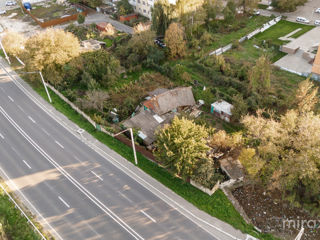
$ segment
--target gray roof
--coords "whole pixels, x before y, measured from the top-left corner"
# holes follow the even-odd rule
[[[172,89],[155,96],[148,100],[143,103],[143,105],[150,109],[157,114],[160,115],[164,114],[178,108],[179,107],[191,106],[195,105],[195,102],[191,87],[177,87],[179,88]]]
[[[126,128],[132,127],[138,129],[142,132],[142,134],[146,136],[143,140],[146,145],[149,145],[155,141],[155,131],[159,128],[166,123],[169,123],[173,118],[175,114],[173,113],[168,113],[161,116],[161,117],[149,111],[141,111],[141,112],[137,114],[131,118],[124,121],[123,124]],[[160,120],[162,119],[163,121]]]

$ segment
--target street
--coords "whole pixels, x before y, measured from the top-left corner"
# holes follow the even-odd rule
[[[9,76],[2,66],[0,73],[0,134],[4,137],[0,139],[0,174],[11,188],[50,233],[58,239],[107,239],[132,239],[219,239],[223,240],[234,239],[246,239],[246,235],[234,229],[229,225],[205,214],[194,207],[129,163],[111,150],[107,154],[97,143],[95,151],[89,144],[94,141],[86,142],[66,128],[61,117],[49,115],[52,110],[45,109],[39,100],[35,100],[20,82],[15,80]]]

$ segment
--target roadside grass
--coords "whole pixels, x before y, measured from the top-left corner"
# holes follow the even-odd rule
[[[264,240],[275,240],[278,239],[269,234],[260,234],[256,232],[252,226],[247,224],[228,199],[221,190],[219,190],[211,196],[204,193],[198,189],[178,178],[173,176],[165,169],[144,157],[143,155],[138,152],[137,155],[139,163],[138,167],[158,181],[194,205],[201,210],[228,223],[241,231],[252,235]],[[99,141],[103,143],[129,161],[134,163],[133,154],[132,149],[116,139],[95,129],[91,124],[75,111],[59,97],[50,90],[49,89],[52,100],[52,105],[59,111],[80,127],[84,129]],[[41,85],[34,82],[33,83],[29,83],[37,93],[41,95],[44,99],[48,101],[45,91]]]
[[[42,239],[41,236],[34,232],[34,230],[27,220],[9,199],[9,198],[1,188],[0,191],[0,221],[1,225],[0,230],[0,239],[3,239],[2,235],[4,232],[6,239],[19,239],[38,240]]]

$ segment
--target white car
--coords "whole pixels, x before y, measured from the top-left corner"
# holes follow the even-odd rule
[[[298,22],[300,22],[308,24],[310,23],[310,20],[307,19],[303,17],[297,17],[296,20]]]
[[[320,13],[320,8],[318,8],[314,11],[317,13]]]
[[[6,6],[13,6],[17,4],[15,1],[6,1]]]
[[[255,10],[254,9],[253,14],[257,16],[260,15],[260,11],[259,10]]]
[[[5,14],[6,14],[6,10],[0,10],[0,15]]]
[[[314,24],[318,26],[320,26],[320,20],[315,20]]]

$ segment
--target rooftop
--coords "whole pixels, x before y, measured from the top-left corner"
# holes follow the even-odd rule
[[[233,107],[233,105],[223,100],[219,100],[211,104],[214,108],[214,109],[220,113],[223,112],[229,115],[232,115],[232,112],[231,111]]]
[[[159,94],[144,102],[143,105],[157,114],[160,115],[164,114],[178,108],[179,107],[191,106],[195,105],[195,102],[191,87],[180,87],[167,91],[159,90]]]

